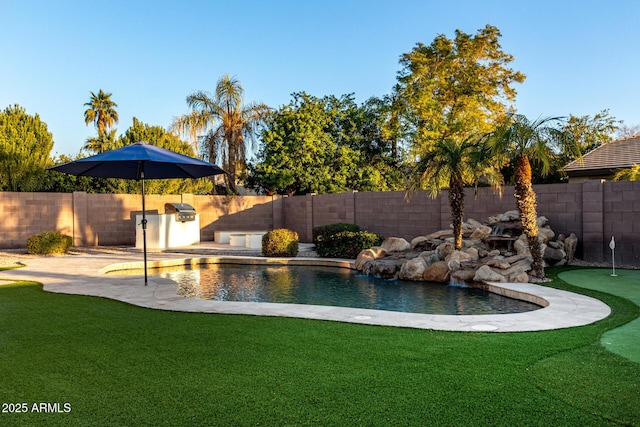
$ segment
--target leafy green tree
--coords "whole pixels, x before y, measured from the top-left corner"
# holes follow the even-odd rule
[[[406,150],[405,136],[402,128],[400,99],[395,91],[392,95],[386,95],[381,98],[372,97],[359,108],[359,115],[358,130],[359,136],[357,145],[351,145],[361,153],[361,170],[371,169],[376,171],[382,178],[376,183],[361,182],[359,189],[377,191],[405,189],[405,177],[402,169]]]
[[[194,157],[193,149],[190,144],[170,133],[162,127],[145,124],[134,117],[132,125],[119,137],[115,137],[115,130],[111,130],[98,136],[95,141],[108,141],[101,149],[90,149],[85,147],[86,151],[100,152],[118,148],[138,142],[143,141],[187,156]],[[79,177],[48,171],[48,184],[43,190],[60,192],[83,191],[91,193],[116,193],[125,194],[141,192],[141,183],[133,180],[105,178]],[[149,180],[145,181],[145,191],[149,194],[178,194],[182,193],[207,194],[211,191],[212,183],[204,177],[203,179],[175,179]],[[65,155],[54,159],[55,164],[60,164],[73,160]]]
[[[449,192],[448,196],[453,226],[455,249],[462,249],[462,227],[464,219],[464,200],[465,196],[464,187],[469,185],[476,184],[482,177],[495,188],[499,187],[502,181],[498,171],[492,164],[493,160],[490,151],[490,146],[486,143],[485,138],[469,137],[461,142],[451,139],[444,140],[434,145],[424,153],[414,167],[409,186],[409,193],[419,189],[427,189],[431,190],[432,197],[436,197],[444,188],[448,188]]]
[[[206,159],[214,164],[221,160],[221,167],[229,174],[224,176],[229,190],[233,195],[237,193],[236,184],[239,177],[245,173],[247,152],[250,148],[248,144],[255,145],[255,137],[262,122],[270,114],[271,110],[267,105],[260,103],[244,104],[244,91],[239,81],[227,74],[218,80],[214,97],[203,91],[197,91],[187,97],[187,104],[192,109],[191,113],[179,117],[174,120],[173,129],[183,134],[198,137]]]
[[[596,114],[592,117],[588,115],[580,116],[570,115],[563,127],[564,131],[570,133],[572,137],[578,146],[581,156],[604,144],[611,142],[614,134],[618,129],[621,122],[610,116],[609,111],[605,109]],[[565,164],[576,159],[569,153],[563,153],[563,160],[565,160]]]
[[[496,27],[488,25],[472,36],[456,29],[454,40],[439,34],[429,46],[419,43],[412,51],[401,56],[400,63],[403,67],[398,78],[399,83],[398,90],[404,106],[404,117],[412,146],[412,152],[417,158],[432,146],[442,141],[453,140],[459,143],[469,137],[492,131],[496,123],[503,119],[508,110],[504,102],[514,102],[516,94],[513,84],[523,82],[525,78],[523,74],[508,67],[514,58],[503,51],[499,42],[500,32]]]
[[[259,161],[252,172],[251,185],[282,194],[330,193],[348,190],[347,177],[356,166],[354,150],[345,145],[339,144],[337,140],[344,131],[339,129],[336,121],[340,107],[334,105],[340,101],[336,97],[320,99],[304,93],[295,93],[290,104],[283,106],[269,118],[262,133],[263,147],[258,156]]]
[[[524,233],[526,236],[533,260],[532,275],[539,278],[544,278],[542,251],[538,238],[536,195],[532,186],[531,159],[540,165],[542,173],[548,173],[550,169],[551,159],[554,153],[564,152],[576,157],[580,157],[580,148],[570,132],[565,132],[562,119],[557,117],[544,118],[530,121],[523,115],[513,114],[492,134],[492,153],[498,162],[506,158],[514,164],[514,192]]]
[[[263,146],[258,155],[258,162],[252,169],[248,182],[252,187],[283,194],[330,193],[353,190],[368,191],[400,188],[403,182],[396,160],[391,154],[390,143],[382,137],[378,124],[378,108],[382,108],[377,101],[361,107],[355,103],[353,95],[317,97],[302,92],[293,94],[292,101],[275,112],[267,121],[262,136]]]
[[[76,191],[81,191],[89,193],[109,193],[112,189],[110,182],[104,178],[97,178],[82,176],[77,176],[49,170],[44,170],[44,178],[37,191],[52,192],[61,192],[70,193]],[[69,162],[84,157],[79,153],[74,159],[66,155],[58,155],[52,159],[52,165],[57,165]]]
[[[35,191],[40,187],[45,168],[50,165],[50,153],[53,147],[53,138],[46,125],[40,118],[38,114],[32,115],[27,114],[26,109],[16,104],[8,107],[0,113],[0,191]]]
[[[109,128],[118,122],[119,118],[116,110],[117,104],[111,100],[112,93],[105,93],[101,88],[98,93],[90,92],[91,96],[90,101],[84,104],[87,108],[84,113],[85,120],[85,124],[94,123],[99,135],[104,134],[107,130]]]
[[[182,140],[177,136],[170,133],[162,127],[143,123],[134,117],[132,125],[117,140],[114,148],[117,148],[143,141],[187,156],[194,157],[193,149],[190,144]],[[163,179],[157,180],[145,180],[145,191],[149,194],[178,194],[183,193],[206,194],[210,192],[212,185],[208,179]],[[141,183],[132,180],[116,179],[108,179],[111,187],[109,192],[118,193],[141,193]]]

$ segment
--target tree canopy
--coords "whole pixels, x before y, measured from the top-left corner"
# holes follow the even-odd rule
[[[460,142],[471,136],[489,132],[502,119],[509,109],[506,103],[515,101],[516,91],[512,84],[524,82],[525,75],[508,67],[514,57],[502,51],[499,41],[501,34],[496,27],[488,25],[472,36],[456,29],[454,40],[439,34],[429,46],[419,43],[412,51],[402,55],[400,62],[403,68],[398,75],[399,91],[405,106],[404,114],[414,154],[419,156],[421,152],[439,141],[452,140]]]
[[[50,165],[50,153],[54,144],[52,135],[48,130],[47,125],[40,118],[38,114],[32,115],[27,114],[26,109],[16,104],[8,107],[0,113],[0,191],[35,191],[39,188],[45,168]]]
[[[104,134],[107,130],[109,128],[118,122],[119,118],[118,114],[115,108],[117,104],[111,100],[112,93],[107,93],[100,89],[97,95],[92,91],[90,101],[84,104],[84,105],[88,107],[84,114],[86,126],[93,122],[99,134]]]
[[[97,153],[114,149],[142,141],[182,154],[193,157],[194,153],[191,145],[165,130],[163,127],[145,124],[134,117],[132,125],[121,135],[116,138],[115,129],[99,134],[97,138],[89,138],[84,148],[87,151]],[[47,171],[49,178],[44,189],[48,191],[84,191],[92,193],[141,193],[141,186],[139,182],[132,180],[79,177]],[[213,186],[207,179],[164,179],[162,180],[146,180],[145,191],[149,194],[176,194],[183,193],[208,194]],[[67,162],[73,160],[64,156],[57,159],[56,164]]]
[[[604,109],[592,117],[588,115],[580,116],[570,115],[563,127],[564,131],[569,133],[577,145],[581,156],[604,144],[612,141],[614,133],[619,129],[620,122],[610,115],[608,110]],[[570,153],[563,153],[565,156],[565,164],[577,158]]]
[[[301,92],[294,94],[291,102],[272,114],[266,121],[262,135],[263,145],[249,180],[251,187],[282,194],[329,193],[353,190],[385,190],[398,188],[402,182],[397,158],[393,158],[392,143],[381,134],[377,109],[383,108],[381,104],[371,101],[370,105],[359,107],[355,102],[352,95],[317,97]]]
[[[248,144],[252,145],[261,123],[269,114],[271,110],[267,105],[260,103],[254,103],[244,104],[244,91],[239,80],[226,74],[218,80],[214,96],[204,91],[197,91],[187,97],[187,104],[193,111],[175,119],[172,128],[182,134],[197,138],[202,148],[204,158],[213,163],[221,163],[221,167],[229,173],[225,177],[229,193],[237,194],[236,183],[239,177],[243,175],[247,167],[246,160],[249,149]]]

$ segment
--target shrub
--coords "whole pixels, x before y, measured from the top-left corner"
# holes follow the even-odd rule
[[[294,231],[282,228],[284,229],[277,229],[267,232],[262,238],[262,254],[265,256],[286,256],[293,257],[297,256],[299,240],[298,234]]]
[[[338,233],[347,231],[352,232],[356,232],[360,231],[360,227],[354,224],[344,223],[334,223],[313,228],[312,233],[312,239],[313,243],[317,246],[318,244],[318,240],[320,237],[325,238]]]
[[[61,233],[57,231],[48,231],[32,236],[27,239],[27,252],[31,254],[64,254],[72,247],[72,237]]]
[[[340,258],[355,259],[360,252],[371,247],[380,245],[384,239],[383,236],[367,231],[343,231],[326,237],[319,236],[316,251],[320,257],[325,257]]]

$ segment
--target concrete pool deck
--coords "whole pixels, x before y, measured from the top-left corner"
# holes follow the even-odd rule
[[[90,255],[73,255],[31,258],[25,261],[26,267],[0,272],[0,279],[11,281],[24,280],[40,282],[48,292],[104,297],[148,308],[176,311],[289,317],[376,325],[452,331],[516,332],[558,329],[586,325],[607,317],[612,312],[607,305],[594,298],[533,284],[500,283],[491,285],[494,292],[545,305],[542,309],[524,313],[485,315],[434,315],[339,307],[290,304],[209,301],[182,297],[177,294],[178,284],[170,280],[150,276],[146,287],[142,275],[105,274],[110,271],[122,269],[142,268],[142,254],[135,251],[123,251],[116,253],[94,253]],[[197,248],[189,248],[188,255],[175,250],[171,253],[153,253],[148,255],[149,267],[218,262],[273,264],[279,262],[301,265],[332,265],[349,268],[353,262],[346,260],[334,260],[306,257],[278,259],[250,256],[224,255],[208,255],[207,244]],[[220,247],[214,247],[210,244],[210,251],[221,251]]]

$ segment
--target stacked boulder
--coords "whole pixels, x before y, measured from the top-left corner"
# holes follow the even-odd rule
[[[404,239],[395,237],[387,238],[380,246],[364,250],[358,255],[355,265],[356,269],[368,275],[385,278],[397,278],[407,280],[444,282],[500,282],[523,283],[535,280],[529,276],[533,260],[530,253],[526,237],[522,232],[518,211],[510,211],[503,214],[492,216],[483,223],[470,219],[463,224],[463,247],[457,251],[454,246],[452,230],[441,230],[426,236],[415,237],[410,243]],[[543,252],[543,257],[546,266],[563,265],[573,260],[578,240],[573,232],[570,236],[556,235],[548,225],[546,217],[538,217],[539,240]]]

